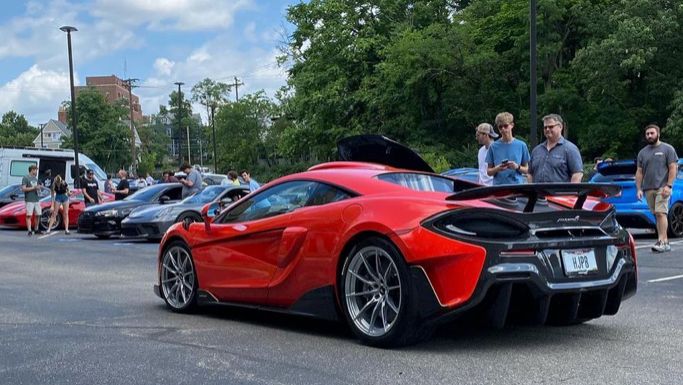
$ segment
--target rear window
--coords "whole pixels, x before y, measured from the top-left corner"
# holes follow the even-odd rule
[[[415,191],[434,192],[444,192],[449,193],[454,192],[455,187],[452,179],[442,177],[428,174],[410,173],[389,173],[376,176],[380,180],[408,188]]]

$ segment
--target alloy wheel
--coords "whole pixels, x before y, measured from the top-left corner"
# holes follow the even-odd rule
[[[671,209],[669,217],[669,227],[671,235],[677,237],[683,236],[683,204],[679,203],[675,203]]]
[[[182,310],[193,304],[196,291],[196,282],[193,264],[191,257],[187,249],[182,246],[176,245],[167,249],[162,260],[161,277],[161,285],[164,298],[171,307],[177,310]]]
[[[392,257],[382,248],[375,246],[367,246],[357,251],[350,259],[345,276],[344,292],[348,313],[356,328],[366,335],[373,337],[380,337],[386,335],[396,323],[400,313],[402,297],[402,287],[398,269]]]

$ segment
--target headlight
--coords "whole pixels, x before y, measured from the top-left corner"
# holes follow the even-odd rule
[[[115,209],[108,209],[110,210],[105,210],[97,212],[96,215],[96,216],[109,217],[113,217],[118,215],[118,211]]]

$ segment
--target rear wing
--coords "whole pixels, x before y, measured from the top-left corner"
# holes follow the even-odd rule
[[[621,186],[610,184],[576,183],[577,184],[565,183],[540,183],[538,184],[502,185],[486,187],[479,187],[470,189],[453,194],[447,197],[446,200],[457,201],[477,199],[500,198],[524,197],[528,200],[523,212],[532,212],[539,198],[543,198],[557,196],[577,196],[573,209],[582,209],[587,197],[604,198],[617,195],[621,193]]]

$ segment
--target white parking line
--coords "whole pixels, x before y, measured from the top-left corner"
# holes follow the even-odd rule
[[[42,239],[53,236],[54,235],[58,233],[55,231],[52,232],[48,233],[39,237],[38,238],[38,239]]]
[[[660,278],[651,280],[646,281],[649,283],[651,283],[662,282],[672,280],[679,279],[683,278],[683,275],[676,275],[678,276],[673,276]]]
[[[657,241],[653,241],[653,243],[651,244],[644,245],[640,245],[635,247],[636,249],[640,249],[652,247],[652,244]],[[679,244],[683,243],[683,240],[678,240],[680,241],[674,241],[668,243],[671,245]]]

